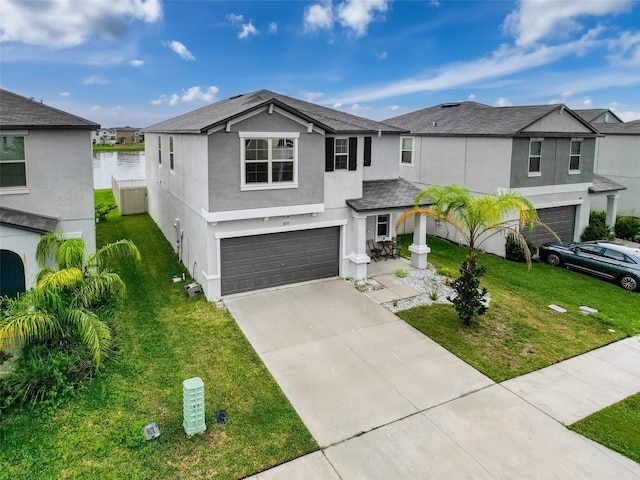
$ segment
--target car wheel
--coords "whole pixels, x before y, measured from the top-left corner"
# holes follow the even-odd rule
[[[623,276],[619,278],[619,282],[622,287],[626,290],[630,291],[634,291],[638,289],[638,285],[639,285],[638,279],[630,275],[623,275]]]
[[[549,253],[546,258],[547,262],[548,263],[553,266],[558,266],[561,264],[561,260],[559,255],[555,253]]]

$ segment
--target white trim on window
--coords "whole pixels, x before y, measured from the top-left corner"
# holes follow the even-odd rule
[[[349,139],[345,137],[335,137],[334,140],[334,170],[347,170],[349,163]]]
[[[542,154],[543,138],[531,138],[529,143],[528,156],[528,168],[527,173],[529,177],[537,177],[541,176],[542,160]],[[532,150],[533,144],[539,144],[539,148]],[[537,169],[534,162],[532,166],[532,160],[537,163]]]
[[[376,236],[375,235],[376,241],[388,240],[391,237],[390,232],[390,214],[380,214],[376,216],[376,232],[375,230]]]
[[[571,175],[575,175],[580,174],[581,158],[582,144],[583,138],[572,138],[570,142],[568,173]],[[574,150],[574,144],[577,145],[577,150]]]
[[[27,138],[28,131],[2,131],[0,134],[0,153],[8,153],[14,148],[10,148],[8,141],[9,138],[18,138],[22,139],[22,158],[10,158],[2,159],[0,155],[0,164],[6,165],[13,164],[24,164],[24,184],[0,186],[0,188],[8,194],[15,193],[29,193],[29,177],[27,165],[28,163],[28,145],[26,140]],[[19,148],[17,151],[19,154]]]
[[[238,132],[240,140],[240,167],[241,183],[240,187],[242,191],[255,190],[285,189],[298,187],[298,140],[301,132]],[[292,181],[273,181],[273,165],[281,160],[273,158],[274,147],[273,142],[274,139],[291,139],[293,142],[293,159],[283,163],[293,162]],[[246,140],[263,140],[267,142],[267,154],[268,158],[258,161],[258,160],[247,161],[246,156]],[[267,182],[246,182],[246,167],[247,163],[267,163]]]
[[[400,165],[407,166],[413,166],[414,163],[415,139],[414,137],[404,136],[400,136]],[[410,146],[405,146],[405,140],[410,141]],[[405,161],[408,156],[409,161]]]

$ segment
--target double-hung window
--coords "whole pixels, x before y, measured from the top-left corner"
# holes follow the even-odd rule
[[[272,188],[292,188],[297,187],[297,178],[298,144],[299,132],[288,133],[266,133],[240,132],[241,146],[241,187],[246,190]]]
[[[531,139],[529,146],[528,171],[528,176],[541,176],[541,168],[542,146],[542,139]]]
[[[0,188],[23,187],[27,187],[25,145],[25,137],[18,135],[0,136]]]
[[[414,137],[401,137],[401,144],[400,163],[403,165],[413,165]]]
[[[336,138],[335,142],[334,161],[335,169],[347,169],[348,163],[348,155],[349,151],[348,146],[348,138]]]
[[[579,174],[580,172],[581,151],[582,139],[572,139],[570,145],[569,171],[570,174]]]
[[[390,219],[388,214],[381,215],[376,215],[376,239],[378,240],[387,239],[389,236],[389,223]]]
[[[174,139],[171,135],[169,138],[169,153],[170,165],[170,169],[173,170],[175,169],[174,156]]]

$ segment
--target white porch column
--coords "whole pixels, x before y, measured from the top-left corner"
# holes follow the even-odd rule
[[[354,278],[358,280],[367,278],[367,266],[371,259],[367,254],[366,248],[367,243],[366,234],[366,214],[360,214],[354,211],[352,214],[354,220],[352,229],[353,235],[351,241],[351,245],[346,246],[351,248],[351,252],[348,257],[350,261],[350,275]]]
[[[614,227],[615,225],[617,213],[619,194],[615,194],[607,195],[607,204],[606,217],[605,221],[606,225],[610,227]]]
[[[426,243],[426,214],[414,215],[414,222],[413,243],[409,246],[409,250],[412,252],[411,257],[411,265],[416,268],[421,269],[425,269],[427,266],[427,255],[430,251],[430,249]]]

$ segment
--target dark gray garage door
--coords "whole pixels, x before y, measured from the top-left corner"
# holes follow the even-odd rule
[[[338,275],[339,245],[340,227],[327,228],[278,233],[225,239],[221,239],[221,294],[225,295],[334,276]]]
[[[575,205],[536,210],[541,221],[552,229],[560,238],[562,242],[569,242],[573,241],[575,223],[576,209]],[[543,227],[538,226],[532,231],[524,230],[524,236],[538,246],[546,242],[558,241],[557,239]]]

